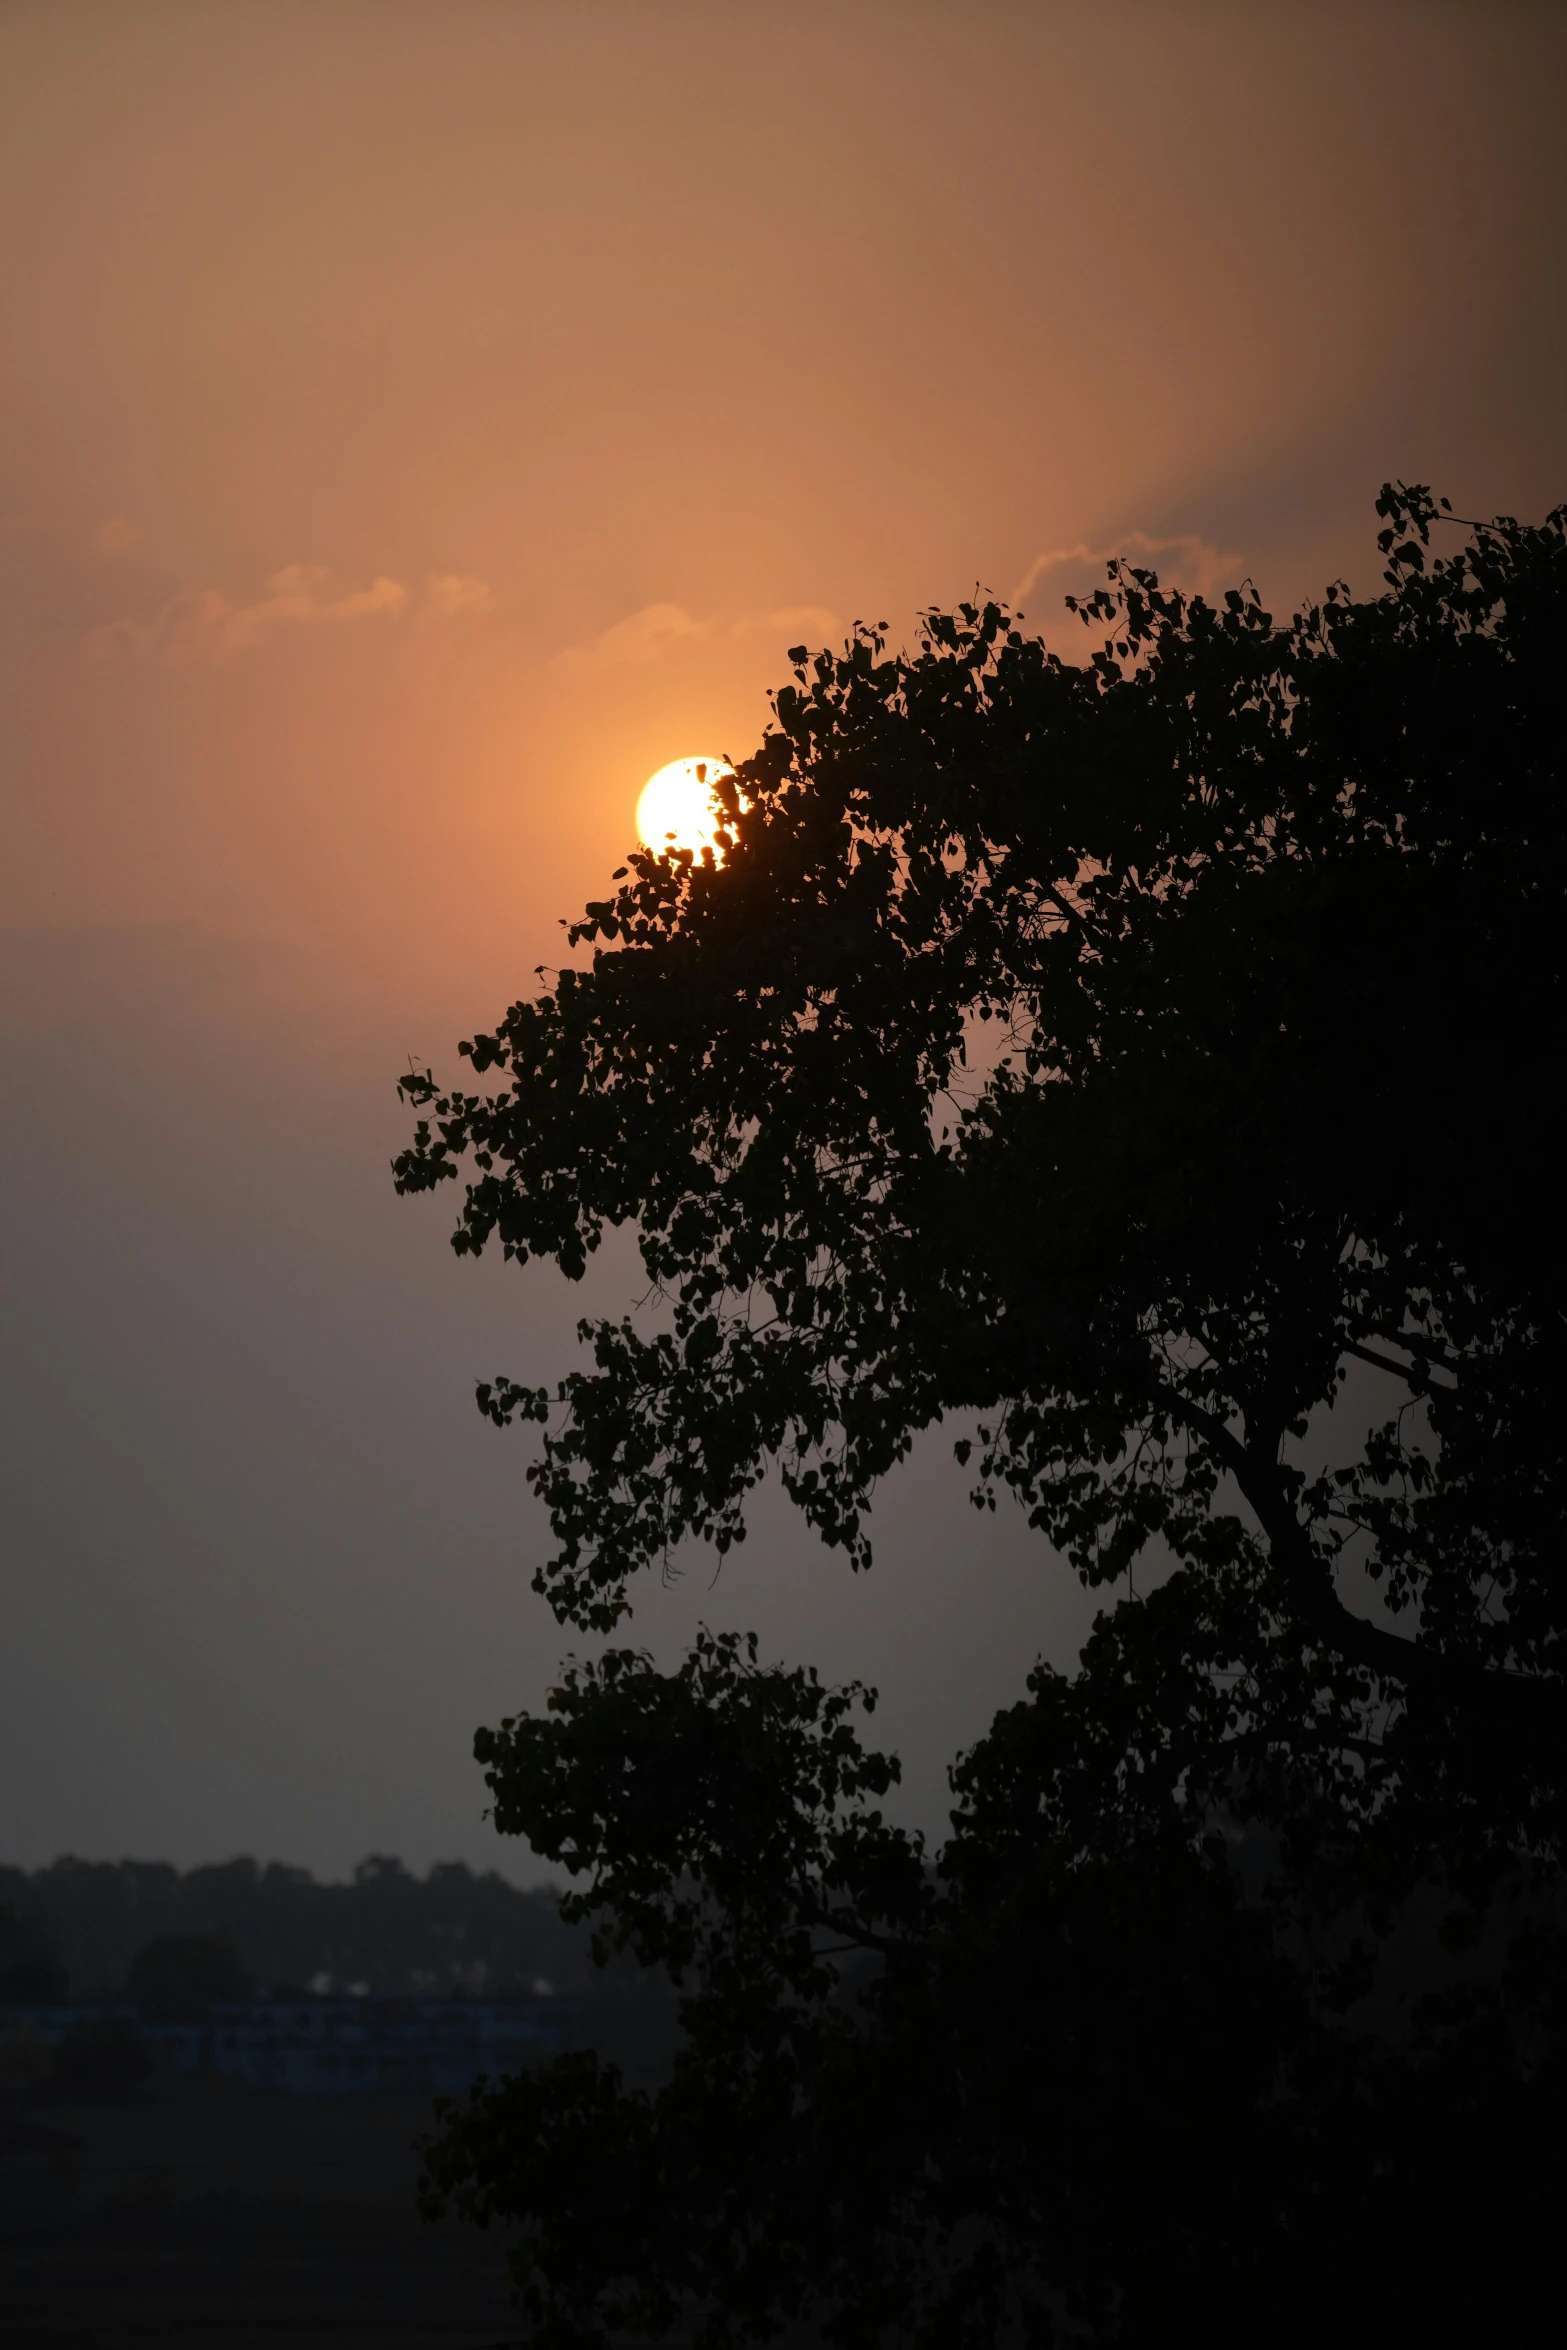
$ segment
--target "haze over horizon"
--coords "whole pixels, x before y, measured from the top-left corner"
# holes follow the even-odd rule
[[[610,1249],[585,1288],[451,1257],[447,1200],[398,1203],[387,1167],[409,1128],[392,1083],[409,1058],[454,1073],[457,1037],[494,1021],[630,846],[638,790],[667,759],[755,747],[788,645],[884,618],[897,638],[981,583],[1068,647],[1062,599],[1119,548],[1210,591],[1250,576],[1276,611],[1341,575],[1371,591],[1380,481],[1429,480],[1463,514],[1537,514],[1567,495],[1562,12],[1549,6],[993,6],[535,7],[159,2],[139,8],[13,6],[0,21],[0,234],[10,298],[0,322],[0,690],[5,852],[0,860],[6,1644],[0,1662],[0,1858],[277,1856],[338,1875],[371,1849],[536,1872],[485,1826],[471,1730],[539,1699],[571,1640],[527,1588],[547,1527],[522,1481],[527,1449],[479,1420],[476,1379],[559,1375],[577,1313],[637,1294],[630,1246]],[[978,1520],[937,1440],[888,1486],[872,1575],[857,1581],[769,1499],[743,1552],[645,1594],[626,1637],[674,1650],[698,1619],[756,1625],[770,1649],[880,1683],[880,1734],[907,1757],[907,1814],[940,1829],[945,1758],[1015,1693],[1036,1650],[1069,1662],[1093,1607],[1018,1519]]]

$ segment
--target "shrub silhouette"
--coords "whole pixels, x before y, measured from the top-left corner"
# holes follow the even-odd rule
[[[118,2102],[135,2096],[150,2083],[154,2070],[154,2053],[135,2022],[127,2017],[91,2018],[71,2027],[57,2048],[49,2084],[59,2096],[88,2102]]]
[[[36,1928],[16,1918],[8,1908],[0,1905],[0,2004],[49,2004],[64,1999],[68,1986],[68,1971],[47,1937]]]
[[[230,1945],[218,1938],[170,1935],[155,1938],[139,1952],[128,1970],[124,1991],[145,2018],[158,2021],[199,2020],[214,2003],[245,1997],[250,1986],[241,1961]]]

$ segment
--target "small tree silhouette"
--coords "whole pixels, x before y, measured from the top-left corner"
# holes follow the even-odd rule
[[[146,2020],[169,2021],[198,2020],[215,2003],[244,1997],[250,1986],[239,1956],[222,1937],[175,1936],[155,1937],[136,1955],[127,1973],[125,1992]]]

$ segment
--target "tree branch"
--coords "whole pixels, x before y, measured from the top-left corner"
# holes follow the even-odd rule
[[[1053,883],[1041,884],[1041,894],[1071,925],[1076,927],[1084,939],[1102,956],[1106,954],[1110,943],[1082,911]]]
[[[828,1908],[798,1887],[795,1894],[795,1905],[803,1923],[829,1929],[846,1937],[851,1946],[871,1950],[885,1956],[906,1955],[927,1950],[928,1946],[924,1941],[912,1941],[907,1938],[882,1935],[863,1925],[851,1916]]]
[[[1418,1380],[1428,1384],[1433,1369],[1442,1368],[1456,1381],[1457,1368],[1444,1357],[1427,1353],[1408,1341],[1398,1340],[1397,1344],[1408,1345],[1414,1361],[1406,1364],[1361,1343],[1347,1338],[1340,1341],[1342,1351],[1355,1357],[1374,1367],[1392,1374],[1412,1385]]]
[[[1370,1325],[1369,1335],[1378,1339],[1385,1345],[1395,1345],[1403,1349],[1425,1364],[1446,1369],[1456,1378],[1466,1366],[1464,1359],[1451,1354],[1441,1347],[1429,1345],[1412,1333],[1391,1330],[1377,1325]]]
[[[1317,1552],[1294,1507],[1277,1464],[1264,1462],[1213,1414],[1171,1389],[1163,1388],[1163,1408],[1204,1442],[1233,1477],[1257,1517],[1301,1628],[1352,1663],[1410,1686],[1442,1687],[1456,1694],[1495,1700],[1551,1692],[1559,1704],[1564,1684],[1551,1677],[1488,1669],[1408,1640],[1351,1612],[1337,1595],[1328,1563]]]

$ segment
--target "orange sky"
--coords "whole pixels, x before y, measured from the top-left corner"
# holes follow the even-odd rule
[[[131,1848],[189,1858],[248,1845],[336,1867],[368,1845],[489,1855],[465,1746],[473,1721],[523,1700],[560,1643],[524,1591],[533,1525],[514,1456],[469,1419],[473,1376],[557,1365],[569,1307],[456,1269],[431,1218],[388,1199],[389,1070],[500,1009],[628,846],[637,788],[666,758],[754,748],[786,644],[990,587],[1057,630],[1060,594],[1136,533],[1174,577],[1210,585],[1249,572],[1275,600],[1374,572],[1372,498],[1385,474],[1433,481],[1463,511],[1537,511],[1565,495],[1563,14],[1558,6],[896,5],[552,6],[309,0],[92,7],[59,0],[0,14],[0,752],[0,1039],[6,1059],[11,1520],[19,1631],[0,1676],[0,1856]],[[971,1735],[1020,1673],[1019,1642],[1062,1640],[1079,1617],[1020,1537],[997,1535],[980,1604],[918,1548],[935,1504],[920,1484],[893,1562],[910,1724],[955,1639],[978,1661],[943,1678],[939,1735]],[[775,1629],[797,1649],[882,1637],[804,1563]],[[733,1599],[743,1618],[779,1606],[758,1583]]]

